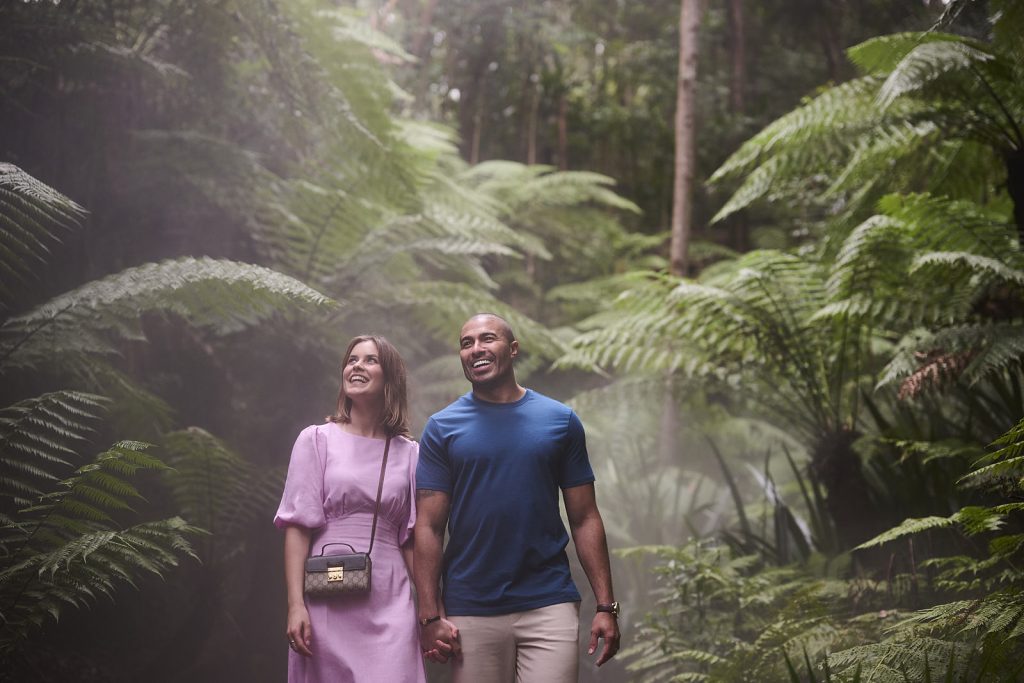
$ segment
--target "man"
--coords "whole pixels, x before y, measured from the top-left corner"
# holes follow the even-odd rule
[[[423,650],[433,659],[444,660],[448,648],[438,648],[437,642],[452,646],[455,683],[530,682],[575,683],[578,673],[579,594],[572,580],[565,549],[569,540],[559,514],[558,493],[561,489],[576,551],[599,604],[591,625],[588,654],[593,654],[603,639],[598,667],[614,656],[619,647],[618,606],[614,599],[605,531],[597,505],[582,424],[569,407],[517,384],[513,364],[520,348],[507,321],[493,314],[479,314],[466,321],[460,333],[460,359],[473,390],[430,418],[422,434],[417,479],[414,579],[417,588]],[[446,617],[458,628],[457,642],[440,617]],[[441,562],[446,525],[451,533]],[[443,563],[443,605],[438,594]]]

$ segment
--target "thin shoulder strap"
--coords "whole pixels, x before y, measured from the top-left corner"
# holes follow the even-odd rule
[[[382,462],[379,481],[373,520],[371,534],[371,538],[369,548],[367,552],[368,556],[372,551],[373,545],[375,537],[375,533],[380,505],[383,485],[391,440],[389,435],[386,440]]]

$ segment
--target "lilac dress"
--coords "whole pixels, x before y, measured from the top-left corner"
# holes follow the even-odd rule
[[[415,472],[419,446],[414,442],[400,437],[392,439],[372,554],[371,592],[366,596],[335,598],[306,598],[312,628],[311,659],[289,650],[288,683],[423,683],[425,679],[410,578],[399,548],[410,536],[415,517]],[[367,551],[385,441],[349,434],[333,423],[308,427],[301,432],[293,449],[282,499],[274,521],[279,528],[295,525],[313,529],[311,555],[319,555],[325,543],[347,542],[360,552]],[[351,552],[344,546],[327,547],[326,554]]]

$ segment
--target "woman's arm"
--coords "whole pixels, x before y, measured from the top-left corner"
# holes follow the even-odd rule
[[[290,525],[285,528],[284,563],[288,610],[287,623],[287,636],[291,647],[297,652],[305,656],[311,656],[312,629],[304,598],[304,575],[305,561],[308,556],[312,534],[311,530],[300,526]]]
[[[414,537],[411,533],[407,540],[400,548],[405,565],[411,579],[414,575],[414,554],[415,550]]]

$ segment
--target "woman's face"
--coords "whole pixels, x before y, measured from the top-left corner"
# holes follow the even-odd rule
[[[343,369],[342,377],[346,396],[354,400],[367,399],[375,399],[383,395],[384,387],[384,374],[381,366],[376,344],[371,341],[363,341],[354,346],[345,362]]]

